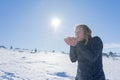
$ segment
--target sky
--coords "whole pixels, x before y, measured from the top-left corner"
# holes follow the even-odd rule
[[[76,24],[85,24],[89,26],[92,30],[93,37],[94,36],[99,36],[102,40],[104,44],[104,48],[103,51],[106,52],[112,51],[115,52],[120,52],[120,34],[119,36],[120,30],[120,4],[119,6],[120,1],[118,0],[0,0],[0,45],[3,45],[7,47],[13,46],[13,48],[15,48],[20,47],[18,48],[37,49],[42,50],[53,51],[51,50],[60,51],[69,52],[69,46],[65,44],[64,39],[65,37],[70,36],[74,36],[74,29]],[[56,17],[60,19],[61,23],[58,29],[56,31],[54,28],[51,24],[51,20]]]

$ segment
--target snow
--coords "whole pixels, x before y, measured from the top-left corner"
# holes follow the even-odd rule
[[[18,52],[20,51],[14,51],[6,49],[0,49],[0,80],[74,80],[76,74],[77,68],[77,62],[75,63],[71,63],[68,54],[64,54],[59,52],[54,52],[56,53],[42,51],[37,53],[31,53],[28,51]],[[120,77],[120,59],[119,57],[114,59],[115,58],[111,58],[103,57],[103,63],[105,74],[107,79],[112,80],[120,80],[119,75]]]

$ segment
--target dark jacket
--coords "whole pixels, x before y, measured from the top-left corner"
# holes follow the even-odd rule
[[[105,76],[103,70],[102,58],[102,54],[103,44],[100,38],[96,36],[96,37],[89,38],[89,39],[86,45],[85,44],[84,42],[78,42],[76,46],[70,46],[70,59],[73,63],[74,62],[78,61],[78,66],[77,71],[76,80],[105,80]]]

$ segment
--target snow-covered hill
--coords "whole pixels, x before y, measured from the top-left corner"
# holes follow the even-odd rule
[[[0,49],[0,80],[74,80],[75,74],[76,76],[77,63],[71,63],[69,59],[69,55],[67,54],[60,53],[44,52],[34,53],[26,52],[22,52],[14,51],[6,49]],[[105,74],[107,79],[112,80],[120,80],[119,75],[120,77],[120,59],[119,57],[114,59],[113,58],[109,58],[105,57],[103,58],[104,64],[104,68]]]

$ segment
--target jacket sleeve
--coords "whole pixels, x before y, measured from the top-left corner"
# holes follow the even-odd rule
[[[76,47],[74,46],[70,46],[70,54],[69,54],[71,62],[76,62],[77,60]]]
[[[102,52],[103,44],[100,38],[99,37],[95,37],[95,39],[94,37],[90,44],[91,45],[91,49],[89,49],[81,43],[79,43],[77,47],[78,53],[80,53],[82,57],[83,57],[90,61],[91,62],[92,62],[96,61],[100,54],[101,56]]]

